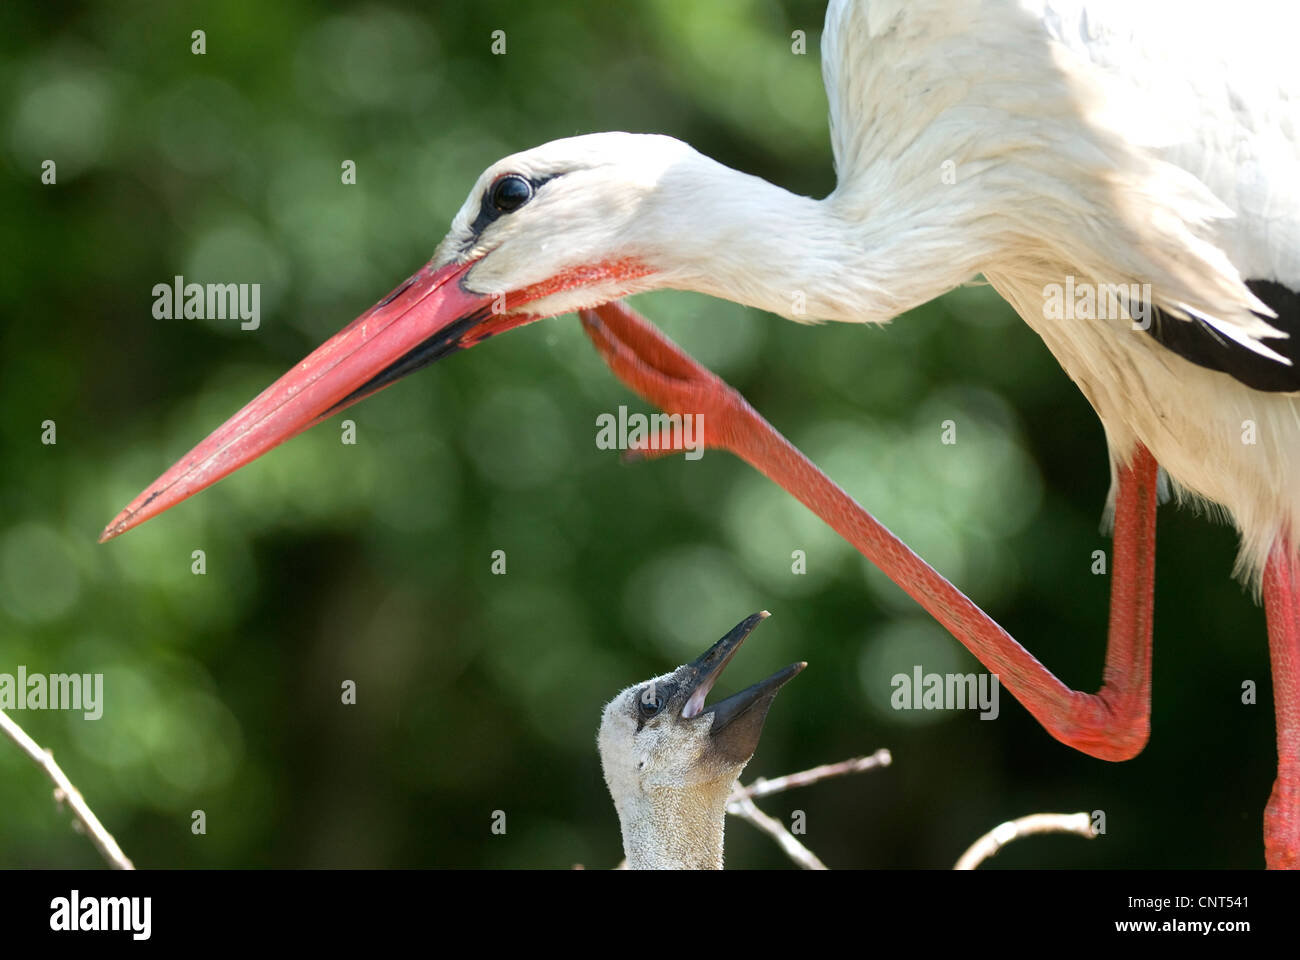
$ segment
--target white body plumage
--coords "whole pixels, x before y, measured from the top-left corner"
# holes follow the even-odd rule
[[[560,140],[502,159],[482,174],[433,263],[475,262],[464,282],[477,293],[518,289],[594,263],[630,259],[645,270],[570,286],[521,308],[545,316],[664,286],[696,290],[806,321],[884,322],[982,274],[1037,332],[1102,417],[1114,468],[1142,441],[1183,493],[1224,507],[1242,533],[1239,569],[1254,583],[1278,535],[1300,541],[1300,375],[1294,363],[1300,319],[1272,309],[1245,282],[1267,281],[1285,296],[1300,290],[1300,74],[1285,43],[1297,34],[1300,12],[1270,4],[1233,3],[1233,17],[1198,15],[1197,5],[1069,0],[831,0],[821,45],[838,186],[823,201],[805,198],[719,164],[671,137],[609,133]],[[1052,315],[1049,289],[1134,289],[1151,301],[1095,319]],[[487,216],[488,189],[509,173],[537,184],[530,203],[507,216]],[[1194,326],[1210,366],[1186,359],[1175,335]],[[1160,339],[1134,325],[1139,310],[1159,311]],[[1257,390],[1228,371],[1246,369],[1273,384]]]

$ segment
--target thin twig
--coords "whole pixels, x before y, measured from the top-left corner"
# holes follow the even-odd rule
[[[823,765],[803,771],[768,780],[760,777],[749,785],[735,789],[729,799],[729,804],[746,799],[755,799],[791,789],[806,786],[828,778],[863,772],[892,764],[892,755],[888,749],[880,749],[871,755]]]
[[[888,749],[880,749],[871,755],[820,766],[769,780],[760,777],[748,786],[737,786],[728,800],[727,813],[748,821],[774,839],[791,860],[803,869],[826,870],[825,864],[796,838],[782,822],[768,815],[756,806],[754,799],[805,786],[830,778],[868,771],[890,765],[892,757]]]
[[[773,838],[790,859],[803,869],[812,870],[827,870],[825,864],[790,833],[783,823],[768,815],[758,808],[750,797],[746,796],[729,801],[727,808],[728,813],[746,820]]]
[[[1095,836],[1090,815],[1086,813],[1064,814],[1039,813],[1025,816],[1001,824],[981,837],[962,855],[954,866],[954,870],[973,870],[1011,841],[1030,835],[1050,833],[1071,833],[1091,839]]]
[[[51,752],[44,750],[2,710],[0,710],[0,728],[43,769],[55,785],[55,802],[67,802],[77,818],[109,865],[117,869],[132,870],[134,866],[85,801],[83,797],[54,760]]]

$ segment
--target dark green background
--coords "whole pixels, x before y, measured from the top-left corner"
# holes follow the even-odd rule
[[[140,866],[610,866],[622,855],[593,741],[602,703],[619,689],[691,658],[751,610],[774,612],[727,674],[724,693],[799,658],[811,665],[777,700],[747,780],[890,747],[894,767],[767,800],[769,813],[807,812],[808,844],[832,867],[944,867],[998,821],[1036,811],[1105,810],[1104,839],[1043,838],[1012,845],[993,866],[1262,866],[1261,820],[1276,758],[1263,615],[1230,575],[1235,534],[1170,505],[1160,512],[1152,743],[1135,761],[1107,765],[1057,744],[1006,694],[996,723],[965,714],[899,714],[887,708],[894,671],[974,671],[975,661],[793,500],[726,453],[629,466],[594,445],[596,415],[639,403],[603,367],[571,316],[541,322],[425,371],[351,411],[359,443],[345,447],[335,419],[114,543],[96,545],[96,532],[120,507],[246,400],[425,261],[481,169],[502,155],[558,137],[610,129],[671,133],[730,165],[816,197],[834,187],[818,55],[821,1],[274,4],[8,4],[1,6],[0,233],[0,671],[104,672],[105,716],[21,713]],[[970,287],[879,328],[807,327],[689,293],[641,296],[637,306],[744,393],[762,413],[1072,685],[1095,690],[1103,658],[1109,579],[1089,573],[1109,477],[1100,424],[1040,342],[988,288]],[[99,857],[51,803],[49,784],[7,741],[0,741],[0,866],[97,866]],[[234,321],[154,320],[151,289],[179,274],[192,281],[261,283],[262,329],[244,333]],[[787,861],[746,823],[729,824],[729,866],[784,866]],[[359,683],[359,705],[339,705],[342,680]],[[489,574],[492,550],[507,551],[508,575]],[[959,424],[955,447],[938,443],[943,419]],[[808,31],[808,55],[790,53],[792,30]],[[807,551],[808,575],[790,575],[793,549]],[[206,30],[207,55],[190,54],[191,30]],[[207,811],[207,836],[189,832],[192,810]],[[507,55],[489,53],[492,30],[507,31]],[[1245,680],[1260,685],[1259,705],[1240,704]],[[340,163],[357,162],[357,185],[340,185]],[[206,550],[207,575],[190,574],[192,550]],[[57,161],[58,185],[40,183],[43,160]],[[57,445],[39,442],[45,419],[57,421]],[[489,833],[496,809],[508,814],[505,836]]]

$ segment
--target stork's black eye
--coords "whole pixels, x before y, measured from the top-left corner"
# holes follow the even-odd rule
[[[664,701],[652,685],[642,690],[639,699],[639,708],[643,718],[649,718],[655,716],[663,709]]]
[[[527,180],[520,176],[511,174],[498,180],[490,187],[490,199],[494,208],[500,212],[507,213],[513,212],[526,203],[533,195],[533,186]]]

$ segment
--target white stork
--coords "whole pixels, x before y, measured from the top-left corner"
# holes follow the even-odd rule
[[[724,166],[669,137],[609,132],[560,140],[504,158],[483,172],[429,264],[276,382],[144,491],[103,532],[106,540],[175,504],[306,428],[422,366],[519,324],[659,288],[694,289],[802,321],[884,322],[982,274],[1040,336],[1095,408],[1105,427],[1115,484],[1116,550],[1105,685],[1096,696],[1068,690],[949,584],[887,538],[850,499],[831,507],[807,490],[812,475],[751,447],[744,454],[829,519],[948,626],[1059,739],[1099,757],[1122,760],[1143,748],[1149,725],[1151,595],[1156,464],[1163,466],[1181,496],[1219,505],[1241,531],[1239,571],[1262,588],[1269,618],[1280,770],[1265,816],[1266,862],[1275,867],[1300,865],[1300,217],[1300,73],[1293,47],[1300,23],[1296,6],[1243,0],[1213,5],[1086,0],[832,0],[821,41],[838,186],[826,199],[812,200]],[[693,401],[734,419],[736,408],[716,407],[726,385],[705,378]],[[620,313],[607,307],[606,353],[618,346]],[[649,338],[641,348],[662,362],[669,348]],[[760,429],[742,416],[726,429]]]

